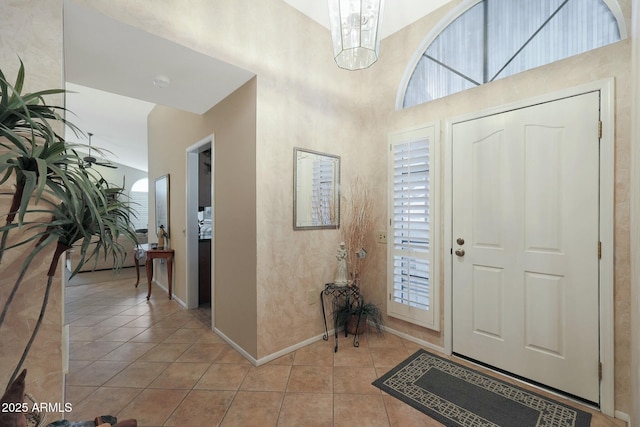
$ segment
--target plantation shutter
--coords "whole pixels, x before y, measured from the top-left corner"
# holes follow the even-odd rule
[[[402,319],[433,328],[437,328],[437,320],[434,315],[438,301],[434,296],[432,281],[432,266],[434,265],[432,253],[432,220],[433,216],[431,211],[433,164],[431,151],[435,135],[432,127],[391,136],[389,175],[390,189],[389,213],[390,219],[389,271],[389,295],[388,314]]]

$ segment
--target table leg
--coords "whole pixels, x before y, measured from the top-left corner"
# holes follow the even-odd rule
[[[134,261],[137,277],[137,279],[135,285],[136,289],[138,287],[140,278],[139,265],[139,261],[137,257],[135,251],[134,253]]]
[[[148,255],[146,262],[146,270],[148,286],[148,291],[147,300],[149,300],[151,295],[152,280],[153,274],[153,259],[151,259]]]
[[[172,274],[173,262],[172,257],[170,257],[165,261],[167,261],[167,265],[168,283],[168,299],[172,300]]]

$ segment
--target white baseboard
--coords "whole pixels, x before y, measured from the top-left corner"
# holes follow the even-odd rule
[[[214,327],[213,330],[218,335],[233,348],[240,353],[255,366],[258,366],[257,360],[236,343],[228,337],[218,329]]]
[[[264,357],[257,359],[252,356],[236,343],[217,328],[213,328],[214,332],[217,334],[234,349],[239,352],[255,366],[260,366],[292,352],[307,346],[315,342],[323,339],[324,333],[308,339],[294,345],[286,348]],[[333,336],[334,331],[332,329],[329,333],[329,337]]]
[[[164,290],[164,292],[168,294],[168,287],[154,279],[153,278],[152,283],[156,285],[160,288]],[[179,298],[174,294],[172,294],[172,300],[174,300],[180,304],[183,308],[188,309],[186,303]]]
[[[386,327],[383,327],[385,331],[409,341],[413,342],[423,347],[431,349],[431,350],[436,351],[442,354],[446,354],[444,348],[433,344],[427,341],[422,340],[414,337],[405,333]]]
[[[285,355],[292,352],[307,346],[315,342],[322,340],[325,334],[323,333],[321,334],[281,350],[272,354],[259,359],[257,362],[257,366],[260,366]],[[335,331],[331,330],[328,335],[329,337],[333,336],[334,332]]]
[[[614,414],[615,418],[618,419],[622,420],[626,422],[628,427],[632,427],[631,420],[629,415],[623,412],[619,411],[616,410]]]
[[[307,346],[324,338],[325,334],[323,333],[283,349],[259,359],[256,359],[248,353],[241,347],[218,329],[212,329],[232,347],[239,352],[255,366],[260,366],[292,352]],[[444,349],[441,347],[420,339],[416,338],[404,333],[386,327],[383,329],[387,332],[417,344],[421,346],[444,354]],[[333,329],[327,332],[329,338],[335,334],[335,330]]]

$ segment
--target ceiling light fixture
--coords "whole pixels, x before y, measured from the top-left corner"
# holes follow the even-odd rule
[[[171,82],[171,81],[169,77],[165,75],[159,74],[153,79],[153,83],[155,87],[161,88],[165,88],[169,86]]]
[[[335,63],[341,68],[349,70],[357,70],[367,68],[378,60],[381,26],[385,0],[328,0],[330,24],[333,43]]]

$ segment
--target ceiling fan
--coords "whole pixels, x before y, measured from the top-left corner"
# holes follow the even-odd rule
[[[91,156],[91,138],[93,134],[92,133],[88,133],[89,139],[89,152],[87,157],[86,155],[83,159],[86,165],[86,167],[91,167],[94,165],[106,167],[114,169],[118,167],[108,162],[102,162],[98,161],[95,157]]]

